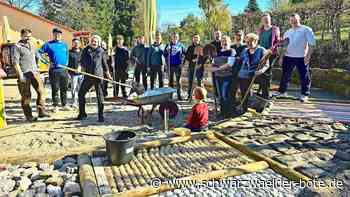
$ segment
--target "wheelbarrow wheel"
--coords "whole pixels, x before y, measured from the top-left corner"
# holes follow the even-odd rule
[[[170,119],[175,118],[178,113],[179,109],[177,104],[174,102],[168,102],[160,104],[159,109],[159,113],[162,118],[164,118],[164,114],[166,109],[170,110],[169,111],[169,117]]]

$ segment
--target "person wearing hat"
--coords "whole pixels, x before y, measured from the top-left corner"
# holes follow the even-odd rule
[[[44,53],[48,54],[50,60],[49,77],[50,82],[52,90],[52,99],[55,113],[58,109],[59,103],[59,99],[58,92],[60,92],[61,105],[64,110],[68,110],[70,109],[67,105],[67,98],[68,82],[69,76],[67,70],[63,66],[67,66],[68,64],[69,51],[66,43],[62,41],[62,31],[58,28],[54,28],[52,32],[53,36],[52,40],[45,43],[39,51],[42,55]]]

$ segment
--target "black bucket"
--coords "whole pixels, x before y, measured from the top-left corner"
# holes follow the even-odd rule
[[[260,113],[264,111],[264,110],[267,106],[270,101],[259,96],[255,94],[253,96],[249,97],[248,102],[248,107],[249,107],[256,110],[256,111]]]
[[[112,164],[115,165],[119,165],[127,163],[133,158],[134,152],[134,148],[136,140],[136,135],[134,132],[128,131],[117,131],[115,132],[109,133],[104,135],[104,138],[106,142],[106,150]]]

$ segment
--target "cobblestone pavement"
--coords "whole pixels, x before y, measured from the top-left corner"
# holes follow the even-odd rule
[[[293,185],[284,177],[276,173],[272,170],[268,169],[260,172],[256,172],[235,177],[230,177],[223,180],[211,181],[199,184],[194,185],[190,187],[178,189],[171,191],[161,193],[158,195],[153,195],[153,197],[180,197],[184,196],[189,197],[199,196],[208,197],[248,197],[252,196],[261,197],[270,197],[274,196],[283,197],[298,196],[303,194],[305,189],[302,187],[296,185],[298,184]],[[282,186],[283,182],[288,186]]]

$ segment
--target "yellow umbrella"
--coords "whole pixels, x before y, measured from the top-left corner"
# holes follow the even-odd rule
[[[145,40],[147,44],[151,44],[153,41],[155,35],[157,24],[157,4],[156,0],[144,0],[144,20],[145,18],[144,24]]]

